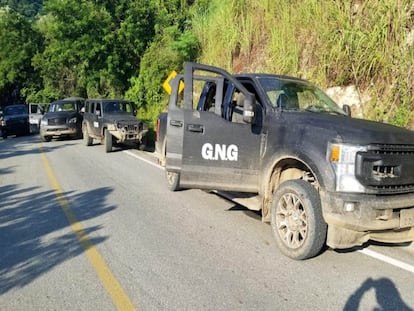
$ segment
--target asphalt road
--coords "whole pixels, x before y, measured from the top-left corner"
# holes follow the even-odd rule
[[[102,145],[83,146],[81,140],[64,140],[42,143],[38,135],[24,137],[11,137],[5,140],[0,139],[0,310],[168,310],[414,310],[414,247],[409,245],[390,246],[374,244],[364,248],[340,252],[328,249],[318,257],[305,261],[293,261],[281,255],[274,243],[269,225],[262,223],[258,215],[213,193],[196,190],[188,190],[172,193],[167,189],[163,170],[156,165],[152,154],[133,150],[121,150],[106,154]]]

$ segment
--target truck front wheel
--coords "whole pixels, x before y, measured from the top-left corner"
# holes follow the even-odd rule
[[[180,174],[176,172],[166,171],[166,175],[168,186],[168,188],[172,191],[176,191],[180,189],[179,184],[180,178]]]
[[[274,193],[271,211],[271,226],[278,246],[282,253],[293,259],[300,260],[307,259],[316,256],[321,250],[325,243],[327,230],[327,226],[323,218],[319,194],[313,186],[304,180],[289,180],[282,183]]]
[[[42,140],[45,142],[50,142],[52,138],[51,136],[41,136]]]
[[[112,140],[112,136],[108,130],[109,129],[105,129],[104,132],[104,140],[105,152],[107,153],[112,151],[112,144],[113,146]]]
[[[83,127],[83,139],[85,146],[91,146],[93,142],[93,138],[89,136],[89,134],[88,129],[86,123]]]

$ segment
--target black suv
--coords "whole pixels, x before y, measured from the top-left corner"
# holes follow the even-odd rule
[[[26,105],[22,104],[18,104],[16,105],[11,105],[4,107],[4,111],[0,116],[0,124],[1,134],[4,140],[8,136],[12,134],[19,135],[27,135],[30,133],[30,129],[28,109]]]
[[[54,137],[61,137],[82,138],[82,132],[81,128],[83,119],[82,110],[84,102],[83,98],[72,97],[70,98],[66,98],[62,100],[55,101],[50,104],[48,111],[42,118],[40,124],[40,132],[41,138],[45,141],[49,141]]]
[[[135,117],[136,113],[135,106],[132,102],[116,99],[86,99],[84,117],[82,128],[84,141],[86,146],[92,145],[94,138],[105,144],[105,151],[108,152],[112,151],[112,147],[117,144],[121,144],[132,143],[141,148],[145,146],[145,136],[148,130],[148,126]]]

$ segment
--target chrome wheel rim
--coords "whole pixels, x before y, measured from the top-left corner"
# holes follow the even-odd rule
[[[172,184],[174,181],[174,174],[177,174],[172,172],[167,172],[167,179],[169,184]]]
[[[281,197],[277,205],[276,212],[276,229],[283,242],[290,248],[298,248],[303,245],[306,239],[308,231],[308,221],[303,202],[298,196],[292,193],[287,193]]]

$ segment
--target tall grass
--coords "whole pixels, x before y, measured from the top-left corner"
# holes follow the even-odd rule
[[[313,0],[211,0],[208,11],[194,16],[193,27],[201,45],[200,61],[223,67],[232,71],[258,71],[288,74],[309,79],[324,88],[339,85],[345,86],[354,84],[361,93],[369,93],[372,100],[364,108],[364,116],[373,119],[403,125],[409,120],[414,103],[414,46],[407,45],[406,39],[410,29],[414,27],[414,4],[409,0],[359,0],[349,1]]]

